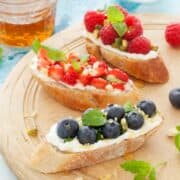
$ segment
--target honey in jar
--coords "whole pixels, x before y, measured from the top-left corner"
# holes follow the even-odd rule
[[[50,36],[53,32],[54,30],[55,12],[56,4],[56,0],[4,0],[0,0],[0,44],[4,44],[12,46],[23,47],[27,47],[31,45],[33,40],[37,38],[41,41],[45,39]]]

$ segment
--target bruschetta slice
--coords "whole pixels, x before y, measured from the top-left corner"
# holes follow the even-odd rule
[[[120,70],[116,68],[112,68],[107,65],[104,61],[99,61],[95,56],[91,55],[78,56],[72,53],[65,55],[64,52],[52,49],[48,47],[43,46],[39,45],[33,45],[39,48],[34,51],[38,54],[33,58],[31,67],[33,75],[40,83],[49,94],[53,96],[57,100],[63,104],[73,109],[80,110],[84,110],[90,107],[96,108],[97,107],[103,108],[110,103],[122,104],[128,100],[132,101],[134,104],[138,99],[139,95],[133,83],[129,78],[127,74]],[[39,42],[33,43],[38,44]]]
[[[102,58],[114,66],[119,68],[135,78],[151,83],[164,83],[169,80],[169,76],[168,71],[164,63],[162,58],[159,54],[157,46],[153,46],[149,39],[143,36],[143,28],[139,19],[134,16],[129,14],[126,10],[119,6],[110,6],[104,11],[89,11],[85,14],[84,18],[84,22],[86,30],[85,36],[86,42],[86,46],[88,53],[95,55],[97,57]]]
[[[159,113],[157,112],[155,104],[151,101],[144,100],[144,101],[139,102],[137,106],[133,106],[129,103],[125,104],[125,106],[121,106],[116,104],[112,104],[101,110],[91,108],[85,111],[80,118],[66,118],[61,120],[52,126],[46,136],[46,140],[39,145],[33,154],[30,159],[30,166],[34,169],[44,173],[52,173],[76,169],[96,164],[104,161],[113,159],[126,154],[126,153],[133,152],[140,148],[147,140],[158,128],[161,124],[163,119]]]

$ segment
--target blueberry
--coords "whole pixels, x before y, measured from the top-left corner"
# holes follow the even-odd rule
[[[79,125],[78,124],[75,120],[71,119],[66,119],[62,120],[62,121],[58,123],[57,128],[57,135],[62,138],[74,138],[76,136],[79,129]]]
[[[152,117],[156,112],[156,104],[155,106],[154,102],[145,100],[141,101],[140,101],[137,106],[139,108],[146,114],[149,116],[147,117]]]
[[[135,130],[139,129],[140,128],[141,128],[144,123],[144,119],[142,115],[140,113],[132,111],[133,112],[129,112],[126,116],[126,120],[129,128]]]
[[[111,139],[111,138],[115,138],[121,135],[119,134],[122,134],[122,128],[119,123],[118,123],[114,121],[115,122],[107,122],[102,128],[102,133],[105,139],[106,138]]]
[[[80,143],[83,144],[92,144],[96,142],[97,134],[95,129],[87,126],[83,126],[79,129],[77,137]]]
[[[119,106],[111,106],[113,105],[109,106],[103,111],[107,113],[107,119],[116,119],[116,117],[118,121],[124,117],[125,113],[125,111],[123,107]]]
[[[180,109],[180,88],[175,88],[177,89],[172,89],[169,94],[169,99],[172,105],[177,108]]]

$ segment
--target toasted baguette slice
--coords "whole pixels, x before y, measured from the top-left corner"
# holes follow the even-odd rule
[[[48,80],[46,77],[41,75],[41,73],[36,70],[32,70],[33,75],[49,94],[53,96],[56,100],[70,108],[83,111],[84,110],[90,107],[95,108],[102,108],[109,104],[113,103],[114,104],[123,104],[127,102],[127,101],[131,101],[133,104],[137,102],[138,101],[140,96],[135,86],[130,91],[126,92],[118,93],[109,92],[104,90],[85,90],[75,89],[69,88],[60,83],[53,81]]]
[[[126,139],[123,140],[119,143],[115,143],[112,145],[107,146],[93,150],[75,153],[68,152],[64,152],[57,149],[53,146],[47,142],[42,142],[38,147],[32,156],[30,160],[30,166],[34,169],[44,173],[52,173],[70,170],[76,169],[96,164],[104,161],[113,159],[124,155],[127,153],[133,152],[140,148],[147,140],[152,134],[156,132],[161,123],[159,123],[153,128],[147,132],[138,136],[134,138]]]
[[[146,60],[132,59],[125,56],[122,56],[118,54],[117,53],[104,48],[96,44],[91,40],[88,38],[86,38],[86,46],[88,53],[95,55],[97,57],[105,59],[106,61],[114,66],[119,68],[138,79],[151,83],[163,83],[167,82],[169,78],[169,74],[167,69],[161,57],[159,55],[157,58]]]

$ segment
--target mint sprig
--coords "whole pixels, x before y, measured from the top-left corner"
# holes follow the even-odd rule
[[[113,27],[120,37],[123,37],[127,31],[127,29],[128,29],[126,24],[123,22],[119,23],[119,22],[115,23],[112,23],[112,25]]]
[[[81,70],[81,66],[79,62],[75,60],[72,60],[72,67],[73,67],[75,71],[79,72]]]
[[[39,53],[38,52],[40,48],[44,48],[47,52],[49,58],[54,61],[65,61],[66,59],[66,55],[63,51],[56,49],[52,48],[42,45],[41,44],[39,40],[37,39],[35,39],[32,44],[32,48],[35,53]]]
[[[4,49],[0,48],[0,59],[2,59],[3,55],[3,50]]]
[[[90,110],[86,112],[82,115],[82,121],[83,125],[88,126],[93,126],[95,127],[104,125],[106,121],[105,114],[99,110],[97,109],[94,109]]]
[[[132,104],[131,102],[128,102],[123,105],[125,106],[123,106],[126,113],[130,112],[135,110],[135,108]]]
[[[180,150],[180,126],[176,126],[176,128],[178,132],[175,137],[175,138],[174,142],[176,147],[179,152]]]
[[[107,10],[107,16],[110,23],[112,23],[123,22],[125,17],[124,16],[124,15],[117,7],[113,6],[109,6]]]
[[[135,174],[134,179],[135,180],[156,180],[156,168],[162,165],[164,165],[167,163],[165,162],[159,163],[158,165],[154,166],[153,166],[148,162],[135,160],[131,160],[127,161],[120,165],[123,169],[132,173]]]

